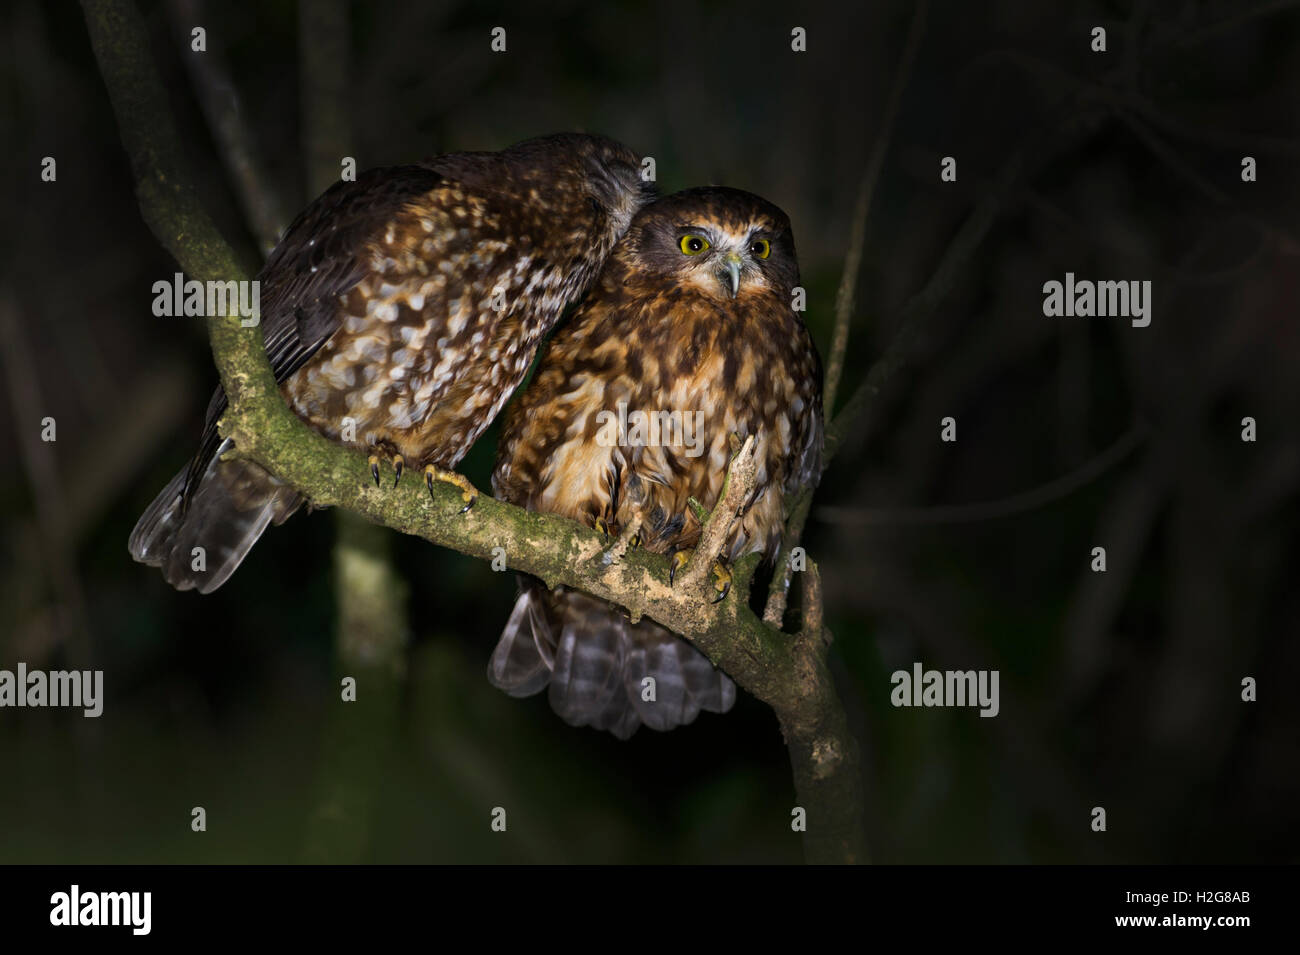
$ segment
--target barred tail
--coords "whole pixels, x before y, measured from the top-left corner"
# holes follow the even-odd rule
[[[177,474],[143,513],[129,537],[128,547],[134,560],[161,569],[167,581],[178,590],[196,589],[203,594],[219,588],[236,569],[269,524],[280,524],[300,505],[301,497],[254,463],[243,461],[220,461],[220,454],[227,449],[223,444],[200,477],[186,506],[184,498],[188,468]]]
[[[649,619],[634,624],[609,603],[567,588],[550,593],[537,581],[526,580],[488,666],[488,678],[493,685],[515,697],[530,696],[549,686],[549,701],[554,711],[569,724],[607,730],[622,739],[630,737],[642,723],[662,732],[692,722],[702,709],[725,714],[735,702],[735,684],[693,646]]]

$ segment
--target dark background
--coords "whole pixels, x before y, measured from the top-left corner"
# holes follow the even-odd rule
[[[1299,588],[1300,380],[1300,215],[1300,4],[1259,2],[1078,3],[941,3],[932,5],[871,208],[841,404],[907,322],[906,362],[827,472],[805,539],[823,574],[836,677],[862,748],[872,857],[882,862],[1294,862],[1300,852]],[[100,720],[61,710],[0,710],[0,861],[799,861],[788,759],[773,713],[743,693],[733,712],[663,736],[644,729],[629,742],[562,724],[542,698],[514,701],[487,685],[484,665],[514,599],[514,576],[410,538],[392,545],[409,592],[407,669],[366,760],[339,760],[333,563],[334,519],[301,515],[268,533],[228,584],[209,597],[177,593],[125,552],[138,514],[194,449],[214,374],[201,322],[153,317],[151,284],[176,270],[145,226],[78,6],[14,0],[3,10],[0,121],[7,200],[0,238],[0,449],[0,668],[103,668],[107,700]],[[911,20],[911,3],[556,3],[354,4],[347,100],[360,169],[572,128],[604,132],[655,158],[663,191],[718,182],[759,192],[793,219],[814,335],[825,357],[859,178],[885,127],[886,102]],[[273,189],[290,215],[309,200],[300,122],[298,12],[293,3],[194,4],[141,3],[199,191],[227,237],[254,268],[261,256],[196,99],[181,35],[198,22],[231,75]],[[1001,670],[1001,713],[891,707],[889,673],[912,666]],[[1080,278],[1153,281],[1153,322],[1042,316],[1042,284],[1070,271]],[[318,835],[341,777],[366,810],[334,819],[323,850]],[[495,428],[461,467],[486,489]],[[939,182],[939,157],[958,158],[958,182]],[[509,833],[489,831],[491,807],[508,808]],[[489,30],[507,28],[508,53],[490,53]],[[940,443],[940,418],[957,418],[958,442]],[[207,808],[208,832],[190,832],[190,807]],[[40,443],[40,418],[56,417],[58,442]],[[58,182],[40,182],[41,157],[58,159]],[[1089,50],[1092,27],[1108,29],[1108,53]],[[1090,550],[1107,547],[1108,572],[1090,572]],[[1243,677],[1259,680],[1259,702],[1240,701]],[[1107,808],[1108,832],[1090,831],[1092,806]],[[808,29],[807,53],[789,50],[794,25]],[[1258,419],[1258,442],[1240,440],[1244,415]],[[1245,155],[1258,160],[1258,182],[1240,181]]]

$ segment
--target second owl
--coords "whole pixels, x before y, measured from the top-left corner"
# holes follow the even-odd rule
[[[456,153],[417,164],[377,169],[336,184],[310,204],[290,226],[260,273],[265,351],[287,402],[308,425],[331,440],[367,450],[375,483],[382,458],[391,459],[397,478],[408,467],[421,470],[427,483],[446,480],[463,488],[467,508],[477,492],[452,470],[523,379],[540,341],[566,307],[587,289],[611,248],[653,191],[640,177],[638,156],[617,142],[588,134],[561,134],[525,141],[499,153]],[[128,546],[136,561],[159,567],[173,587],[207,593],[221,586],[270,524],[283,522],[303,501],[299,493],[251,461],[227,458],[232,442],[219,436],[217,424],[227,405],[220,387],[210,403],[199,452],[150,504],[133,531]]]
[[[791,304],[799,273],[789,219],[777,206],[740,190],[712,187],[680,192],[644,207],[615,249],[587,299],[549,345],[532,383],[506,415],[493,483],[497,496],[530,509],[558,513],[615,534],[638,515],[640,545],[657,552],[683,554],[695,545],[702,528],[687,499],[712,507],[719,498],[730,458],[731,436],[755,436],[759,484],[722,554],[728,562],[755,551],[774,558],[785,523],[784,496],[813,480],[819,472],[822,443],[821,364],[811,336]],[[693,721],[700,711],[726,712],[735,700],[735,685],[690,644],[648,619],[633,623],[616,607],[585,594],[527,578],[488,667],[490,682],[513,696],[527,696],[548,688],[551,706],[568,724],[593,726],[627,739],[642,723],[663,731]],[[715,574],[719,594],[725,594],[728,575],[723,565]]]

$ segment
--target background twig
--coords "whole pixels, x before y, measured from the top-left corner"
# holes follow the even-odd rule
[[[832,419],[842,377],[851,321],[854,312],[856,288],[870,207],[890,142],[903,92],[907,86],[924,30],[928,7],[926,0],[921,0],[915,7],[904,49],[897,68],[878,137],[865,167],[859,187],[842,274],[835,305],[835,324],[823,390],[823,414],[828,422]],[[763,614],[764,621],[778,628],[782,626],[791,578],[790,554],[800,541],[817,481],[812,486],[802,490],[789,508],[782,540]]]
[[[253,135],[246,122],[238,91],[223,53],[220,35],[215,27],[219,20],[210,16],[205,0],[169,0],[168,9],[182,60],[190,76],[197,97],[233,185],[242,210],[264,256],[269,254],[288,222],[280,197],[271,185]],[[206,51],[200,52],[190,50],[191,30],[200,26],[206,29]]]

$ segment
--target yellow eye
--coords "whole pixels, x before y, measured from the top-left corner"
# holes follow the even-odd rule
[[[684,254],[693,256],[698,255],[710,248],[710,243],[704,238],[698,235],[690,234],[682,237],[679,244],[681,250]]]
[[[770,242],[765,239],[756,239],[751,243],[750,250],[751,254],[760,259],[766,259],[770,254]]]

